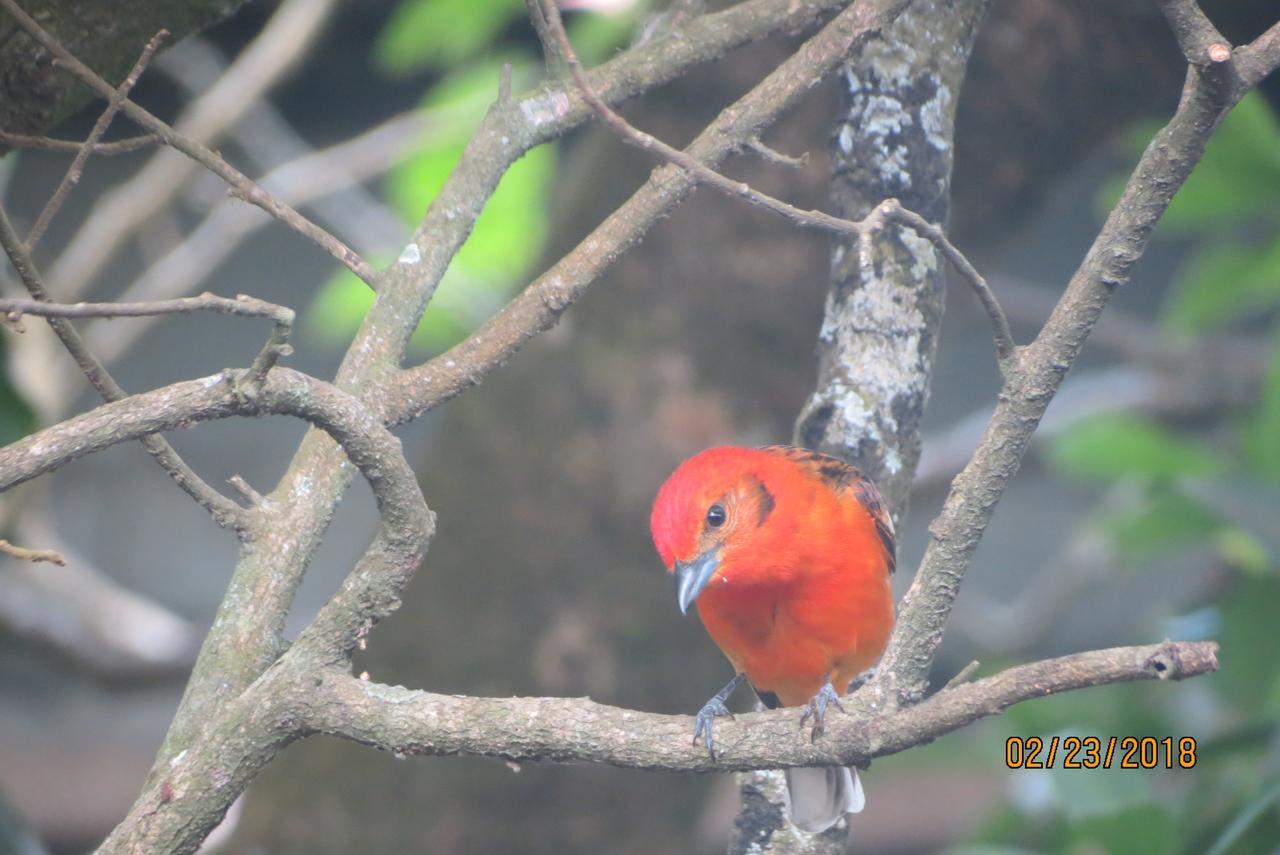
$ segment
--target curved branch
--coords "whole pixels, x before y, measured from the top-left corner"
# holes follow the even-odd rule
[[[328,433],[337,442],[370,484],[392,544],[409,552],[423,551],[433,522],[412,470],[402,456],[400,443],[363,404],[330,384],[289,369],[278,368],[254,391],[247,390],[243,382],[251,372],[225,371],[219,374],[183,382],[111,402],[0,448],[0,492],[56,469],[79,458],[128,441],[202,422],[234,416],[291,415],[302,418]]]
[[[395,379],[408,342],[437,284],[505,171],[531,147],[565,134],[591,115],[570,82],[556,80],[522,96],[501,101],[488,112],[399,260],[380,274],[377,296],[338,372],[335,383],[395,424],[415,417],[415,398]],[[309,433],[262,514],[278,537],[252,544],[241,557],[157,761],[157,770],[191,743],[209,715],[249,686],[279,656],[279,640],[294,593],[352,473],[340,467],[341,453],[322,438]],[[703,15],[622,53],[588,74],[592,88],[611,104],[626,100],[682,75],[693,66],[781,30],[803,28],[826,13],[848,5],[849,0],[747,0],[721,12]],[[662,214],[640,219],[634,229],[624,228],[615,214],[609,246],[601,245],[601,253],[611,258],[636,241]],[[452,376],[443,378],[446,396],[457,392]],[[518,334],[511,350],[538,330]],[[308,501],[294,501],[305,487]],[[799,87],[805,80],[797,75],[792,84]]]
[[[370,484],[382,519],[376,538],[343,587],[324,608],[308,632],[317,638],[310,647],[330,663],[338,661],[355,646],[357,634],[396,608],[399,594],[421,560],[434,529],[434,515],[427,508],[414,474],[402,454],[400,443],[362,403],[328,384],[289,369],[276,369],[256,388],[248,384],[252,371],[224,373],[181,383],[109,403],[0,448],[0,491],[113,445],[200,422],[236,416],[283,414],[302,418],[331,435]]]

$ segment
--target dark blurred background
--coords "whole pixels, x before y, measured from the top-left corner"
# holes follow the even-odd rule
[[[870,804],[854,825],[858,852],[1280,852],[1280,668],[1274,627],[1280,614],[1280,373],[1275,357],[1280,300],[1280,134],[1273,83],[1230,116],[1060,395],[976,555],[935,670],[938,685],[976,658],[983,674],[1035,658],[1112,645],[1210,637],[1222,642],[1222,673],[1187,683],[1106,687],[1023,705],[924,748],[877,761],[865,776]],[[682,619],[647,538],[647,503],[676,462],[709,444],[784,442],[810,386],[830,248],[824,240],[704,191],[656,229],[559,322],[483,385],[401,432],[440,529],[402,610],[377,629],[357,664],[375,679],[438,691],[488,695],[575,695],[654,712],[693,713],[729,674],[695,619]],[[0,565],[0,789],[10,817],[54,852],[82,852],[124,815],[163,735],[194,652],[228,580],[237,547],[133,445],[95,455],[8,496],[0,512],[12,539],[64,549],[69,569]],[[270,174],[310,212],[372,260],[390,260],[440,185],[509,61],[525,86],[541,74],[533,34],[515,0],[373,0],[343,4],[250,2],[233,18],[170,50],[135,90],[135,98],[168,119],[200,97],[277,15],[312,15],[272,48],[299,58],[218,132],[215,145],[254,176]],[[1089,244],[1130,164],[1179,95],[1183,62],[1154,2],[1012,0],[998,5],[981,35],[958,113],[952,235],[991,280],[1025,342],[1033,335]],[[460,758],[404,760],[334,741],[306,740],[265,771],[218,835],[227,852],[709,852],[723,849],[736,805],[733,780]],[[244,212],[211,177],[193,172],[84,273],[81,293],[105,300],[163,287],[250,294],[299,309],[302,320],[293,367],[329,377],[368,300],[361,286],[307,243]],[[591,127],[525,157],[504,181],[427,315],[412,360],[449,346],[592,228],[646,178],[653,162]],[[912,513],[901,535],[898,586],[905,590],[949,481],[972,449],[998,386],[987,321],[967,291],[950,292]],[[124,320],[92,325],[123,386],[137,391],[246,362],[264,330],[226,317],[179,317],[146,326]],[[639,126],[679,145],[788,54],[794,38],[742,49],[625,108]],[[1196,736],[1196,770],[1008,771],[1003,762],[1008,735]],[[5,441],[93,403],[71,365],[28,321],[26,337],[7,335],[0,419]],[[209,424],[171,439],[212,484],[238,473],[265,493],[284,470],[303,428],[278,419]],[[766,137],[777,150],[811,155],[801,170],[739,158],[727,170],[803,207],[824,205],[835,89],[821,89]],[[77,278],[66,249],[127,202],[119,192],[153,155],[96,158],[38,255],[54,291]],[[342,505],[299,596],[291,626],[301,627],[362,552],[377,521],[367,490],[359,484]],[[19,151],[0,160],[4,201],[22,230],[30,226],[70,159],[62,155]],[[574,42],[592,63],[625,46],[652,8],[585,1],[569,21]],[[1243,42],[1275,18],[1274,2],[1223,2],[1205,4],[1227,37]],[[82,139],[97,115],[90,107],[56,130]]]

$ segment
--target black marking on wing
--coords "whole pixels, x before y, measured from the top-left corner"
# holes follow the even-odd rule
[[[858,500],[868,512],[874,521],[876,532],[884,548],[889,574],[896,572],[896,540],[892,520],[877,488],[860,470],[837,457],[809,449],[783,445],[765,446],[763,450],[783,455],[804,467],[831,489],[838,492],[852,490]]]
[[[860,476],[854,487],[860,501],[870,514],[875,524],[876,532],[885,550],[888,564],[888,570],[891,575],[896,572],[896,540],[891,518],[878,490],[870,480]]]
[[[772,513],[776,505],[775,499],[772,493],[762,481],[755,479],[755,487],[758,491],[759,495],[758,525],[763,525]]]
[[[778,697],[775,693],[767,691],[762,691],[751,685],[757,696],[767,709],[776,709],[780,707],[781,703]]]

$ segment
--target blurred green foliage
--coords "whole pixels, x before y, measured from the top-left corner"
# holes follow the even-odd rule
[[[1272,352],[1256,404],[1202,424],[1173,426],[1136,414],[1098,416],[1071,428],[1054,441],[1049,459],[1065,475],[1106,485],[1127,485],[1138,498],[1125,511],[1100,513],[1094,523],[1109,538],[1122,569],[1160,588],[1164,561],[1176,551],[1203,559],[1205,584],[1199,601],[1169,604],[1188,611],[1169,622],[1179,637],[1214,637],[1221,643],[1220,673],[1181,685],[1171,695],[1167,686],[1135,685],[1070,694],[1051,703],[1019,705],[1003,717],[1001,735],[1196,736],[1199,746],[1195,770],[1010,770],[1011,805],[985,820],[972,845],[956,852],[1144,853],[1242,855],[1280,852],[1280,521],[1280,179],[1280,123],[1264,99],[1255,92],[1227,117],[1199,164],[1168,210],[1156,236],[1182,242],[1187,254],[1160,308],[1157,324],[1168,337],[1192,342],[1198,335],[1268,336]],[[1134,160],[1155,130],[1145,125],[1129,139]],[[1119,195],[1122,177],[1099,195],[1108,207]],[[1148,628],[1135,627],[1134,642],[1155,642]]]
[[[443,119],[384,181],[383,196],[409,228],[415,228],[457,164],[469,138],[495,96],[502,65],[511,64],[515,92],[536,84],[541,67],[537,43],[520,0],[404,0],[392,15],[378,41],[375,57],[389,73],[404,74],[426,70],[439,72],[422,99],[421,108]],[[418,349],[438,352],[456,343],[501,307],[532,270],[547,237],[547,212],[555,175],[556,147],[549,144],[533,149],[507,171],[435,293],[411,344]],[[345,268],[338,269],[317,295],[307,315],[307,329],[320,340],[338,348],[347,344],[374,300],[369,288]],[[622,14],[579,14],[565,22],[578,54],[589,65],[623,44],[641,10],[638,6]],[[383,265],[391,258],[375,259]]]

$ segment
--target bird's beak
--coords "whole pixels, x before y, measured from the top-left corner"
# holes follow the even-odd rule
[[[677,583],[677,599],[682,614],[686,614],[689,607],[697,598],[709,582],[719,565],[719,549],[711,549],[688,562],[677,561],[673,567]]]

